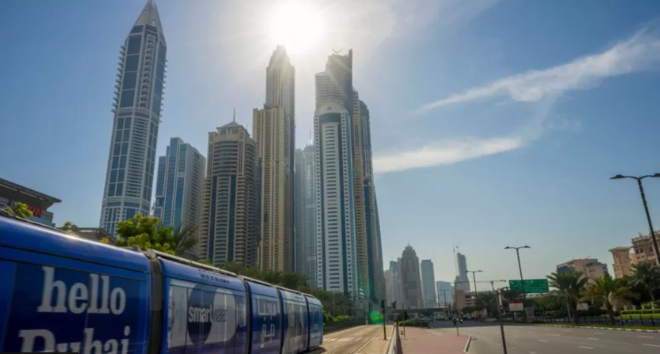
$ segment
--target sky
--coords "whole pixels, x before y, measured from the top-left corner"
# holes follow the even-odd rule
[[[466,255],[469,270],[483,270],[478,280],[518,279],[516,256],[504,246],[532,246],[520,253],[525,278],[544,278],[558,264],[575,258],[594,257],[611,265],[611,248],[630,244],[630,239],[648,231],[638,189],[633,180],[608,180],[614,174],[641,175],[659,172],[660,86],[660,1],[627,1],[365,0],[355,2],[347,0],[307,1],[304,13],[291,0],[189,1],[157,0],[168,48],[168,67],[157,154],[164,155],[168,139],[176,135],[206,154],[207,133],[231,121],[234,108],[237,122],[251,129],[252,109],[262,107],[265,97],[265,71],[275,45],[287,41],[296,71],[296,136],[298,148],[306,145],[313,125],[314,73],[323,71],[328,54],[354,49],[354,87],[370,109],[376,183],[385,266],[411,244],[420,258],[434,261],[436,280],[453,280],[455,275],[454,246]],[[2,0],[0,8],[0,177],[62,199],[52,209],[57,225],[69,220],[80,226],[96,227],[99,220],[113,116],[111,110],[120,49],[145,0],[88,1]],[[660,180],[646,179],[645,188],[652,218],[660,225]],[[305,28],[291,27],[283,38],[280,28],[293,23]]]

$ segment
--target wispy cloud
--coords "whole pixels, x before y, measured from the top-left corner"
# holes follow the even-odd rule
[[[374,169],[376,173],[384,173],[391,172],[442,165],[447,165],[466,160],[495,154],[513,150],[523,146],[524,142],[523,139],[513,137],[511,138],[496,138],[490,139],[468,138],[457,140],[444,141],[438,144],[425,146],[419,149],[401,152],[390,155],[378,157],[374,158]]]
[[[543,70],[536,70],[508,77],[487,85],[470,89],[464,92],[426,104],[418,109],[417,113],[424,113],[430,110],[450,105],[470,102],[493,97],[504,96],[516,101],[527,102],[536,102],[549,95],[560,96],[568,91],[593,88],[604,78],[622,75],[647,70],[657,65],[660,60],[660,39],[656,30],[652,30],[647,26],[631,37],[614,45],[601,53],[585,56],[568,63]]]

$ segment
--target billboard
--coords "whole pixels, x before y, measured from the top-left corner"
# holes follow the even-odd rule
[[[525,310],[524,307],[523,303],[519,301],[511,301],[509,304],[509,310],[512,312],[522,312]]]
[[[523,291],[527,294],[543,294],[549,292],[548,279],[529,279],[527,280],[523,280],[522,285],[520,280],[509,280],[509,285],[510,289],[514,290]]]

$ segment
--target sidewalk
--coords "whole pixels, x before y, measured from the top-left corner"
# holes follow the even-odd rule
[[[405,338],[401,333],[401,327],[399,330],[400,338],[402,345],[402,354],[429,354],[433,353],[446,354],[463,354],[467,342],[469,337],[464,335],[457,336],[452,332],[442,332],[419,328],[405,327]]]

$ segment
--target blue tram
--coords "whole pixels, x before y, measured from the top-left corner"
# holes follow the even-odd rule
[[[154,251],[139,252],[80,239],[49,228],[0,216],[0,352],[75,352],[89,354],[161,354],[224,353],[293,354],[308,351],[321,345],[323,334],[322,309],[320,301],[313,296],[234,274],[223,270]]]

